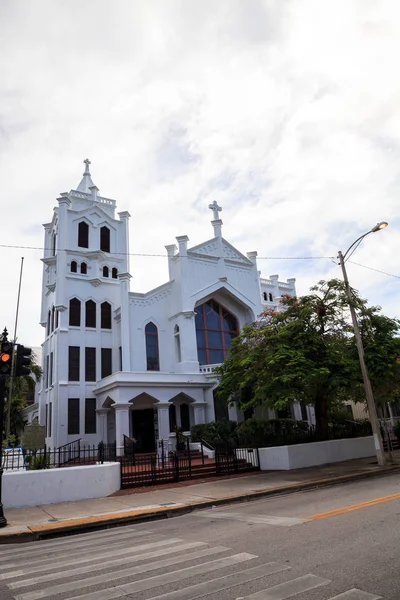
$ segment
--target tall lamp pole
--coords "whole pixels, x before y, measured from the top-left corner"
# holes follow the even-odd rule
[[[387,227],[388,223],[384,222],[380,222],[369,231],[358,238],[348,249],[344,255],[339,251],[338,256],[343,275],[354,331],[360,364],[364,385],[370,422],[372,429],[377,459],[379,465],[384,466],[386,462],[380,429],[373,392],[366,364],[365,363],[364,350],[361,336],[357,317],[353,302],[350,286],[345,265],[346,257],[348,257],[350,250],[354,251],[364,238],[371,233],[379,231]]]

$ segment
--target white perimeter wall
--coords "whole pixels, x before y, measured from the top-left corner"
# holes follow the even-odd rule
[[[260,463],[261,470],[287,470],[296,469],[325,464],[372,456],[375,454],[373,436],[366,437],[318,442],[259,449]]]
[[[27,506],[33,506],[104,497],[120,489],[120,463],[109,463],[101,465],[70,467],[31,471],[3,472],[3,504],[5,508],[15,508]]]

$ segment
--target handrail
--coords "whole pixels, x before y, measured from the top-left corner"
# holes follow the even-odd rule
[[[57,450],[64,450],[62,449],[69,447],[67,446],[72,446],[74,444],[79,443],[80,445],[81,439],[80,437],[79,439],[75,440],[57,448]]]
[[[201,443],[208,449],[212,451],[216,450],[215,449],[212,445],[202,438],[200,438],[200,443]]]

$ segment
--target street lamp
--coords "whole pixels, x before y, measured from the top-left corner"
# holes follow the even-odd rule
[[[345,266],[345,259],[350,257],[364,238],[370,234],[381,230],[388,226],[388,222],[380,222],[370,230],[353,242],[344,255],[339,251],[338,256],[340,265],[342,269],[343,277],[348,298],[350,311],[352,320],[359,359],[365,390],[369,415],[371,425],[374,439],[374,443],[379,466],[384,466],[386,462],[383,447],[379,424],[373,392],[367,368],[365,362],[363,346],[356,313],[353,303],[349,282]],[[351,254],[349,255],[350,250],[352,250]]]

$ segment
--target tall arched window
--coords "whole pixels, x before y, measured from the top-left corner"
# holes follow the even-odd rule
[[[159,359],[158,336],[158,331],[156,325],[151,322],[146,325],[145,329],[146,349],[147,366],[147,370],[154,371],[159,371]]]
[[[104,266],[102,270],[103,277],[109,278],[107,277],[109,277],[109,268],[106,266]]]
[[[89,227],[87,223],[83,221],[78,224],[78,246],[81,247],[88,248],[89,246]]]
[[[196,335],[197,339],[198,359],[200,364],[217,364],[222,363],[226,356],[232,340],[239,335],[237,319],[228,311],[219,304],[213,300],[210,300],[195,308]]]
[[[273,298],[272,293],[269,293],[269,301],[272,302],[273,300]]]
[[[51,331],[51,312],[49,309],[48,313],[47,324],[47,335],[50,335]]]
[[[56,232],[54,232],[52,238],[52,255],[55,256],[56,254],[57,240],[57,236]]]
[[[112,305],[107,302],[103,302],[101,305],[101,328],[104,329],[111,329],[111,306]]]
[[[100,230],[100,249],[105,252],[110,252],[110,231],[107,226],[103,226]]]
[[[178,325],[176,324],[174,328],[174,334],[175,346],[176,356],[177,362],[181,362],[181,351],[180,334],[180,330]]]
[[[55,331],[54,330],[55,320],[55,308],[53,305],[52,309],[51,324],[51,332]]]
[[[79,299],[75,298],[74,298],[70,300],[69,305],[69,325],[72,326],[80,326],[81,318],[81,303]]]
[[[72,273],[77,273],[77,262],[72,260],[70,269]]]
[[[95,328],[96,326],[96,303],[92,300],[88,300],[85,305],[85,325],[86,327]]]
[[[263,292],[263,297],[264,301],[268,301],[268,297],[266,292]]]
[[[117,279],[118,275],[118,271],[116,267],[112,268],[112,278]]]
[[[84,262],[82,262],[80,266],[80,270],[81,274],[87,274],[87,264]]]

